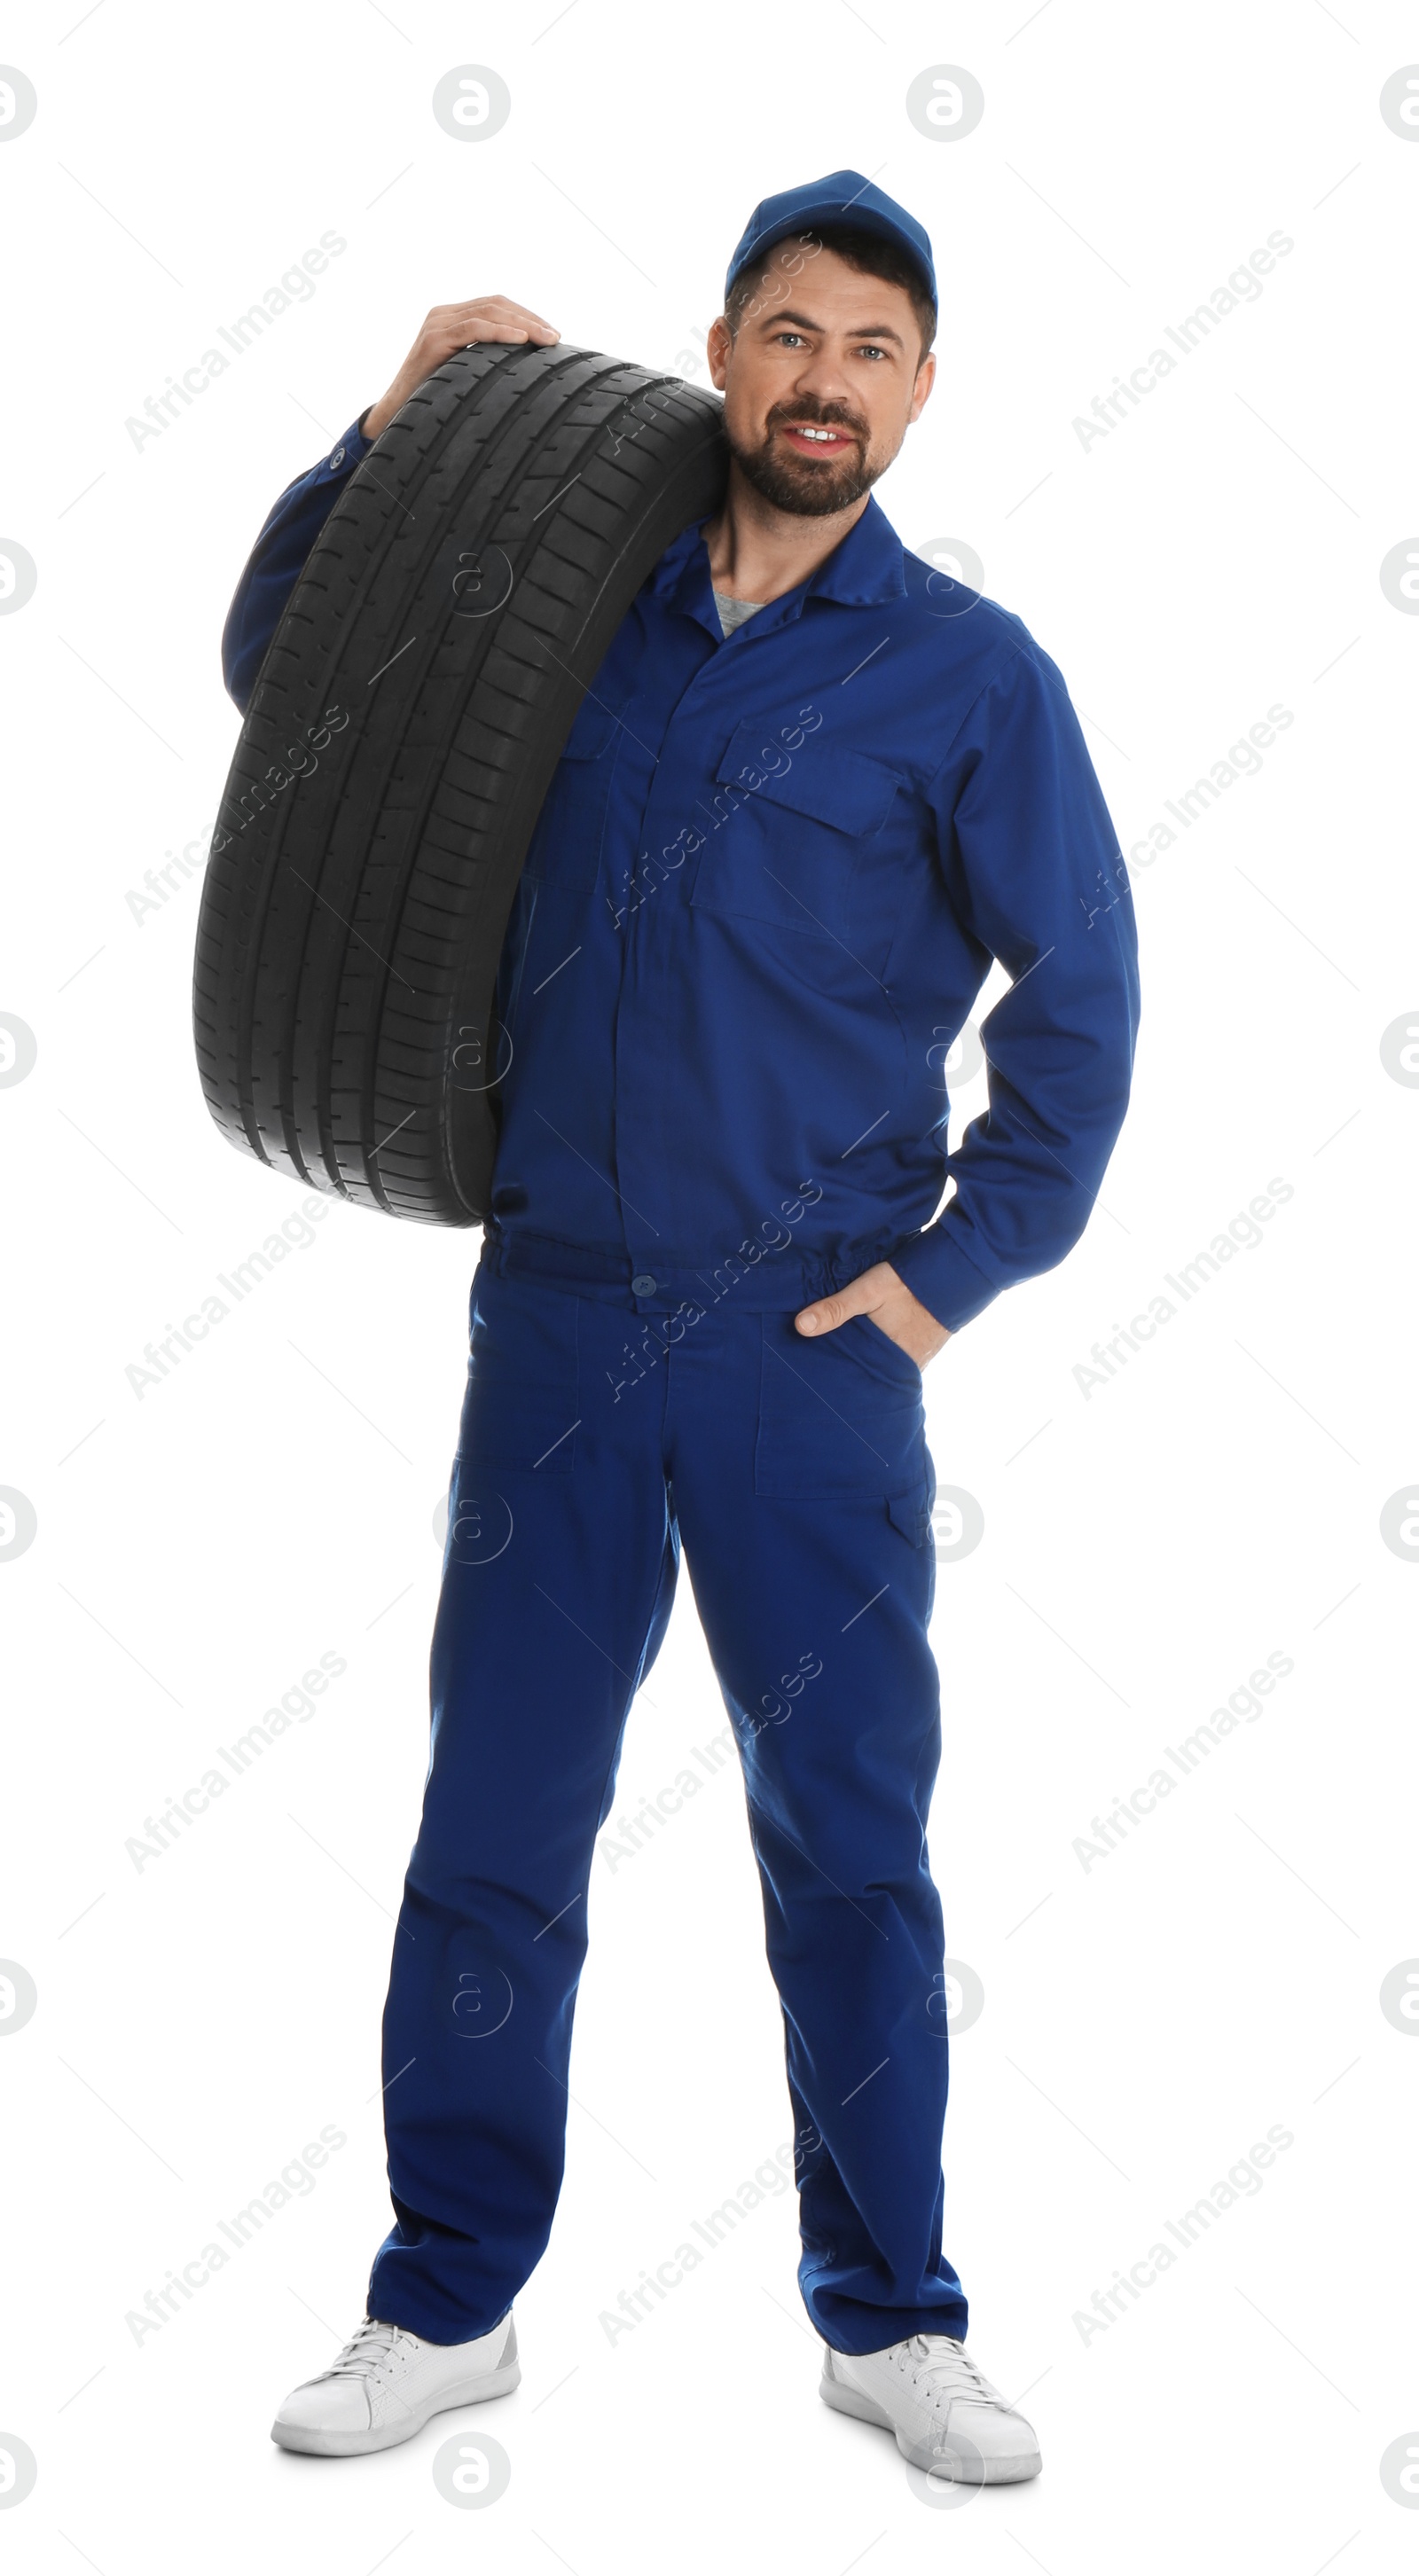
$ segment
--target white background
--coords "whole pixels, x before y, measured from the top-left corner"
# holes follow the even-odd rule
[[[38,1535],[0,1565],[10,1647],[0,1950],[36,1980],[39,2009],[0,2049],[8,2156],[0,2426],[34,2452],[39,2480],[3,2531],[16,2569],[547,2569],[959,2567],[1399,2569],[1419,2528],[1381,2482],[1381,2455],[1419,2425],[1411,2238],[1417,2028],[1380,2011],[1381,1979],[1415,1952],[1411,1565],[1382,1540],[1380,1511],[1415,1472],[1410,1180],[1419,1096],[1381,1063],[1381,1034],[1416,1005],[1410,814],[1400,768],[1419,627],[1381,592],[1379,564],[1413,532],[1414,145],[1381,120],[1381,83],[1419,52],[1412,11],[1354,0],[1199,5],[755,6],[243,6],[71,4],[10,11],[1,50],[36,86],[38,116],[0,150],[9,255],[3,528],[39,568],[34,598],[1,622],[10,861],[0,1005],[35,1033],[35,1070],[2,1090],[9,1387],[0,1480],[33,1503]],[[520,2392],[363,2463],[293,2461],[267,2439],[275,2404],[350,2332],[387,2213],[377,2095],[379,2004],[425,1765],[427,1654],[476,1242],[330,1205],[315,1235],[140,1401],[124,1371],[300,1203],[297,1189],[227,1150],[201,1102],[188,1027],[197,877],[137,922],[124,897],[211,824],[238,726],[217,662],[225,605],[270,502],[389,381],[430,303],[497,289],[531,302],[574,340],[685,372],[719,303],[725,258],[758,196],[844,164],[877,177],[929,225],[942,282],[939,389],[880,496],[906,543],[957,536],[1065,670],[1126,849],[1274,703],[1294,715],[1263,761],[1136,880],[1145,998],[1134,1105],[1082,1246],[961,1333],[927,1379],[936,1473],[983,1506],[984,1541],[938,1578],[947,1742],[931,1831],[951,1950],[984,1981],[985,2010],[953,2047],[946,2243],[971,2295],[973,2351],[1041,2429],[1044,2476],[943,2513],[918,2499],[888,2439],[820,2407],[788,2196],[772,2199],[638,2327],[611,2343],[599,2317],[789,2135],[781,2037],[735,1769],[628,1866],[599,1869],[574,2056],[568,2180],[548,2256],[519,2302]],[[637,1806],[725,1723],[685,1584],[669,1640],[630,1723],[621,1806]],[[180,1845],[137,1872],[124,1843],[327,1651],[348,1671]],[[124,425],[329,228],[348,244],[304,301],[140,451]],[[328,2123],[347,2136],[317,2182],[141,2345],[124,2319]],[[1070,424],[1277,229],[1295,248],[1207,343],[1087,450]],[[1085,1870],[1072,1844],[1274,1652],[1295,1670],[1110,1857]],[[1086,1395],[1073,1370],[1277,1176],[1294,1196],[1146,1347]],[[1275,2125],[1294,2143],[1134,2305],[1087,2340],[1074,2319]],[[443,2500],[429,2464],[455,2423],[478,2424],[512,2460],[507,2493],[474,2518]],[[470,60],[501,72],[513,111],[496,137],[455,142],[430,113],[439,76]],[[930,139],[905,114],[908,83],[943,60],[975,72],[986,113],[970,137]]]

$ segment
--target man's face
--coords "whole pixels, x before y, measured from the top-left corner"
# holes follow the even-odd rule
[[[712,326],[707,347],[713,383],[725,396],[725,432],[746,480],[778,508],[803,516],[829,515],[859,501],[897,455],[907,427],[920,415],[934,380],[935,359],[920,356],[921,330],[906,290],[855,270],[810,237],[777,244],[754,275],[752,295],[733,338],[723,317]]]

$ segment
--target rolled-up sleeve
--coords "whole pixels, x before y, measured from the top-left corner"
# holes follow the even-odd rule
[[[225,687],[244,717],[248,709],[259,669],[291,593],[339,493],[371,447],[356,421],[337,439],[329,453],[282,492],[263,525],[236,588],[222,633],[221,656]]]
[[[946,889],[964,927],[1009,973],[1012,985],[982,1024],[989,1101],[943,1164],[955,1191],[939,1218],[891,1258],[900,1276],[941,1323],[954,1331],[980,1313],[1000,1292],[1060,1263],[1083,1232],[1126,1111],[1139,1014],[1136,925],[1125,863],[1062,676],[1028,637],[978,696],[931,784]]]

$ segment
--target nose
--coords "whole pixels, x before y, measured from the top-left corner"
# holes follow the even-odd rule
[[[825,404],[834,403],[845,404],[852,408],[850,392],[841,358],[828,348],[820,346],[817,350],[807,353],[794,379],[794,392]]]

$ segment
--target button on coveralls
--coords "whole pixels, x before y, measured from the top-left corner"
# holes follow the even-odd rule
[[[700,526],[675,539],[629,609],[576,719],[526,861],[499,968],[499,1135],[491,1216],[471,1293],[470,1354],[433,1651],[431,1765],[394,1945],[384,2036],[389,2172],[396,2222],[373,2262],[369,2311],[441,2343],[478,2337],[499,2321],[545,2249],[562,2177],[571,2032],[597,1834],[610,1812],[626,1715],[665,1633],[682,1552],[739,1749],[785,2035],[808,2314],[830,2346],[864,2354],[919,2330],[965,2335],[966,2296],[943,2250],[943,1924],[925,1839],[941,1736],[931,1647],[933,1478],[917,1367],[870,1318],[805,1340],[793,1312],[883,1258],[953,1331],[1009,1286],[1059,1262],[1083,1229],[1126,1107],[1139,1002],[1132,904],[1116,839],[1060,674],[1018,619],[905,553],[875,501],[815,575],[723,637]],[[222,639],[228,689],[245,709],[269,638],[326,513],[369,446],[353,424],[330,457],[281,495],[242,577]],[[984,1024],[990,1105],[949,1157],[943,1063],[995,958],[1013,981]]]

